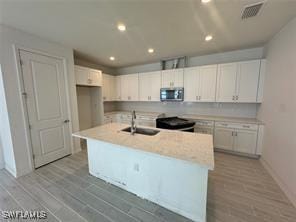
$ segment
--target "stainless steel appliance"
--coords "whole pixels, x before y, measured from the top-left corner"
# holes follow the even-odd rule
[[[160,91],[160,100],[163,101],[183,101],[184,99],[184,88],[161,88]]]
[[[183,131],[188,132],[194,132],[194,128],[195,122],[193,121],[188,120],[176,117],[168,117],[164,118],[158,118],[156,121],[156,127],[159,128],[166,129]]]

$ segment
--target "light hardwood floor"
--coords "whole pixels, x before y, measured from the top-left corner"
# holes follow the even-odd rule
[[[48,221],[67,221],[71,222],[82,221],[113,222],[187,222],[191,221],[157,205],[139,198],[132,194],[109,184],[88,174],[87,157],[86,152],[84,151],[64,158],[38,169],[29,175],[15,179],[5,170],[0,170],[0,210],[44,210],[48,212]],[[292,222],[296,222],[296,210],[263,167],[258,160],[251,159],[220,153],[215,153],[215,170],[210,173],[209,178],[208,201],[207,218],[208,222]]]

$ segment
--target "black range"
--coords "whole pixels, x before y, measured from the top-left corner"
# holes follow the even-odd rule
[[[173,117],[158,118],[156,121],[156,127],[159,128],[164,129],[177,130],[189,132],[194,132],[194,127],[195,123],[196,122],[185,119],[183,119],[175,116]]]

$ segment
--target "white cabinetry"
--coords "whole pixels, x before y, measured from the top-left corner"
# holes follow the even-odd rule
[[[124,101],[138,101],[139,98],[138,93],[138,74],[130,74],[128,75],[122,75],[121,78],[121,100]]]
[[[236,101],[239,102],[246,103],[253,102],[257,102],[257,95],[259,79],[260,71],[260,60],[252,60],[254,61],[239,62],[238,65],[237,87],[236,97]]]
[[[159,71],[155,71],[157,72],[151,72],[143,73],[139,74],[139,100],[142,101],[160,101],[160,97],[161,79],[161,72]]]
[[[210,66],[204,66],[198,67],[188,68],[184,70],[184,86],[185,96],[184,100],[194,102],[192,101],[203,102],[215,102],[216,87],[217,69],[217,65],[212,65]]]
[[[115,78],[114,76],[106,74],[104,74],[102,75],[103,79],[102,91],[103,97],[103,101],[112,101],[116,100],[116,93]]]
[[[218,67],[218,71],[217,96],[217,102],[230,102],[253,103],[257,103],[257,98],[258,86],[260,71],[260,60],[253,60],[249,61],[234,63],[220,64]]]
[[[80,66],[75,65],[75,69],[76,85],[89,86],[102,86],[102,72],[99,70],[92,69]]]
[[[240,124],[234,123],[216,122],[215,124],[214,143],[214,147],[219,149],[228,150],[241,153],[254,155],[256,154],[257,142],[258,129],[258,125],[252,124]]]
[[[225,128],[216,127],[215,129],[215,133],[214,138],[215,138],[214,143],[214,147],[226,150],[233,150],[234,137],[233,136],[233,129]]]
[[[218,65],[218,76],[217,89],[216,94],[217,102],[234,102],[235,100],[236,87],[237,67],[237,63],[230,63],[226,64],[222,64]]]
[[[121,99],[121,76],[116,76],[115,79],[115,99],[116,101],[120,101]]]
[[[195,133],[208,134],[213,135],[214,133],[214,121],[208,120],[196,120],[195,123],[194,131]]]
[[[171,70],[163,70],[162,73],[162,88],[182,87],[184,86],[184,69],[173,69]]]

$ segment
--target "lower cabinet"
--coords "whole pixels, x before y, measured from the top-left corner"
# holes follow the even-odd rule
[[[129,114],[107,114],[105,115],[104,116],[104,124],[113,123],[119,123],[131,125],[131,115]],[[156,119],[155,117],[147,116],[137,115],[136,121],[136,125],[139,126],[156,127]]]
[[[257,137],[257,131],[243,130],[237,130],[235,133],[235,138],[234,143],[235,151],[245,153],[255,154],[256,153]]]
[[[214,139],[214,147],[226,150],[233,150],[234,146],[233,147],[234,142],[233,129],[223,128],[215,128]]]
[[[218,123],[218,126],[215,127],[214,140],[214,147],[220,149],[232,151],[240,153],[250,154],[253,155],[257,154],[256,152],[257,146],[258,126],[256,125],[249,125],[231,124],[227,124],[223,123],[222,125],[226,125],[225,127],[221,127],[221,124]],[[242,129],[246,127],[250,129]]]

